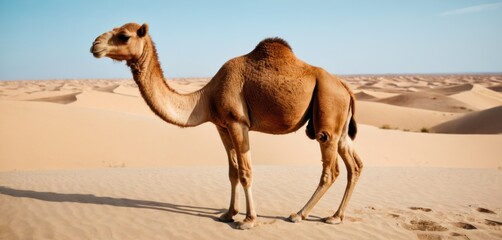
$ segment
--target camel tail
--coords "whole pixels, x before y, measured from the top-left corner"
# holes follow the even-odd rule
[[[356,101],[355,96],[346,82],[342,80],[341,82],[348,92],[350,96],[350,108],[349,112],[350,116],[349,115],[350,120],[348,128],[348,134],[351,139],[354,140],[357,134],[357,124],[354,117],[355,113],[355,103]]]
[[[354,140],[357,134],[357,126],[356,122],[354,118],[354,105],[356,104],[352,103],[356,100],[355,99],[351,97],[351,113],[349,125],[348,132],[349,137],[353,140]]]

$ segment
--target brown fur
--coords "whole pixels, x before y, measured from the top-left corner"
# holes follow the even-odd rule
[[[268,47],[273,47],[273,45],[278,44],[282,45],[290,50],[292,50],[291,46],[285,40],[278,37],[273,37],[275,38],[268,38],[261,41],[256,47],[254,51],[264,51],[261,49],[264,49]]]
[[[349,181],[341,204],[335,215],[326,219],[327,224],[343,221],[344,212],[362,169],[362,163],[352,146],[351,141],[355,136],[357,128],[354,120],[355,104],[355,97],[345,82],[320,68],[312,66],[296,58],[287,42],[279,38],[271,38],[263,40],[248,54],[232,59],[225,63],[207,85],[200,90],[189,94],[179,94],[165,82],[153,41],[148,34],[149,26],[130,23],[98,36],[92,46],[91,51],[95,57],[107,57],[120,61],[126,61],[145,101],[155,114],[167,122],[184,127],[196,126],[209,121],[216,125],[228,157],[231,188],[231,197],[229,210],[219,218],[223,221],[233,221],[233,217],[238,213],[237,187],[239,183],[243,186],[246,199],[246,219],[238,225],[242,229],[249,229],[257,223],[251,188],[252,184],[252,172],[248,131],[258,131],[273,134],[283,134],[296,131],[308,121],[306,133],[309,137],[318,141],[321,147],[323,170],[318,188],[304,207],[297,213],[291,215],[289,220],[296,222],[306,218],[313,207],[336,179],[339,173],[337,158],[339,153],[347,168]]]

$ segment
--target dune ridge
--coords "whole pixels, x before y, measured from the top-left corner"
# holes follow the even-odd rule
[[[496,107],[481,111],[468,114],[459,118],[454,119],[437,125],[432,128],[432,132],[443,133],[470,134],[498,134],[502,133],[502,106]]]
[[[378,102],[394,105],[415,108],[423,109],[446,112],[468,112],[473,111],[477,109],[469,104],[462,102],[450,97],[435,93],[417,92],[412,93],[404,93],[397,96],[392,97],[378,100]]]
[[[469,103],[476,108],[480,110],[484,110],[502,105],[502,94],[481,86],[479,85],[473,85],[472,90],[462,92],[449,96],[465,103]]]

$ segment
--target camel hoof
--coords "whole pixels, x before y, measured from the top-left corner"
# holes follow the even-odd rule
[[[337,216],[330,216],[332,217],[328,217],[324,219],[324,222],[330,224],[341,224],[343,221],[343,219]]]
[[[257,221],[253,219],[249,219],[247,218],[243,221],[238,223],[238,229],[244,230],[248,230],[254,227],[256,222]]]
[[[234,222],[233,215],[228,212],[227,212],[223,214],[218,218],[219,221],[227,223],[232,222]]]
[[[294,223],[297,223],[302,221],[303,220],[301,216],[296,213],[292,213],[289,217],[288,220]]]

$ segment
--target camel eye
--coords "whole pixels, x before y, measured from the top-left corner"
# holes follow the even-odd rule
[[[130,37],[131,36],[129,36],[125,34],[122,33],[117,36],[117,37],[120,41],[125,42],[127,42]]]

